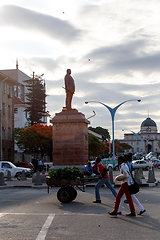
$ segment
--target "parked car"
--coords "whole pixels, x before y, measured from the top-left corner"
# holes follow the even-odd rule
[[[18,167],[30,168],[33,172],[34,170],[34,165],[33,164],[29,162],[30,163],[26,162],[18,162],[14,164]]]
[[[117,160],[113,160],[104,158],[104,159],[101,160],[101,163],[109,170],[118,170],[119,168],[118,169],[118,164]],[[95,161],[89,161],[91,162],[91,163],[92,168],[95,164]]]
[[[132,164],[131,166],[133,170],[136,169],[142,168],[144,170],[149,170],[149,168],[153,167],[153,164],[150,162],[148,162],[144,160],[134,160],[133,159]]]
[[[143,160],[150,161],[157,159],[157,153],[151,152],[149,153],[145,156],[144,156]]]
[[[156,159],[152,160],[151,161],[154,167],[156,167],[160,169],[160,160]]]
[[[30,168],[16,167],[13,163],[6,161],[0,161],[0,172],[3,172],[4,173],[4,177],[7,177],[8,171],[12,172],[11,173],[11,177],[15,177],[19,180],[20,180],[22,173],[23,169],[25,171],[26,177],[28,177],[32,176],[32,172]]]
[[[118,170],[119,169],[117,160],[107,159],[105,158],[101,160],[102,164],[106,166],[105,167],[109,170]]]

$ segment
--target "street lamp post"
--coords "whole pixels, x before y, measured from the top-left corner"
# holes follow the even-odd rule
[[[138,136],[141,131],[140,131],[136,133],[134,131],[130,131],[135,135],[136,141],[136,154],[137,152],[137,142]]]
[[[147,144],[147,154],[148,152],[148,145],[149,139],[145,139],[145,140]]]
[[[109,111],[111,115],[112,123],[112,133],[113,149],[113,157],[115,160],[115,151],[114,136],[114,122],[115,114],[118,108],[123,104],[130,101],[136,101],[140,102],[142,100],[138,99],[130,99],[132,100],[127,100],[123,102],[116,106],[117,107],[112,108],[105,104],[101,102],[97,101],[88,101],[84,103],[87,104],[90,102],[100,103],[101,104],[106,107]]]
[[[141,136],[142,148],[142,156],[144,151],[143,144],[144,138],[142,137]]]
[[[141,131],[140,131],[136,133],[134,131],[130,130],[128,131],[131,131],[133,133],[136,139],[136,154],[137,152],[137,145],[138,135],[139,135]],[[121,130],[124,131],[126,130]]]

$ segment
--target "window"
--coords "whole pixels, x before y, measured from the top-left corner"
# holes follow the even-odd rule
[[[12,139],[11,138],[11,130],[12,129],[8,128],[8,140]]]
[[[9,94],[9,85],[6,85],[6,93]]]
[[[7,84],[3,83],[3,93],[6,93],[6,85]]]
[[[2,116],[5,116],[5,105],[6,104],[2,103]]]
[[[8,118],[10,118],[10,106],[8,104]]]
[[[16,86],[14,86],[14,94],[17,98],[18,96],[18,87]]]
[[[2,168],[10,168],[10,165],[7,163],[2,163]]]
[[[4,141],[5,137],[5,127],[2,127],[2,138]]]
[[[14,108],[14,114],[18,114],[18,108]]]

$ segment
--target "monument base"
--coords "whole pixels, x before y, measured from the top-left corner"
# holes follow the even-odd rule
[[[53,165],[64,166],[86,165],[88,161],[88,124],[90,123],[81,112],[79,112],[75,109],[71,109],[69,110],[65,108],[63,108],[63,109],[60,113],[56,113],[55,117],[50,121],[53,125],[53,155],[52,153],[53,159]]]

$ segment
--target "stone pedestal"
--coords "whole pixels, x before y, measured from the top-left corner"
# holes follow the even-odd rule
[[[90,123],[81,112],[79,112],[75,109],[68,110],[64,107],[61,113],[56,113],[52,120],[50,121],[53,125],[53,152],[52,157],[53,155],[53,165],[61,165],[65,166],[72,165],[72,166],[77,165],[82,165],[87,164],[88,160],[88,124]]]

